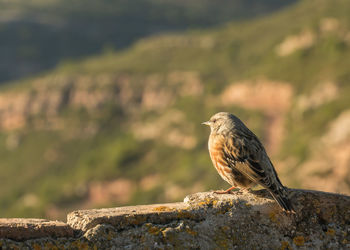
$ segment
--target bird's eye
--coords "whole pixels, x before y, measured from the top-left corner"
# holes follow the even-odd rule
[[[214,124],[217,120],[218,119],[213,119],[212,121]]]

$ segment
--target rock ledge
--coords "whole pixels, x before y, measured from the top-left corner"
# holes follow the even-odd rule
[[[350,249],[350,197],[342,195],[306,190],[290,190],[290,196],[296,210],[296,214],[288,214],[282,211],[265,189],[259,191],[245,192],[237,191],[232,194],[218,195],[211,192],[198,193],[187,196],[183,202],[162,204],[74,211],[67,216],[67,223],[48,221],[40,219],[0,219],[0,249],[25,248],[109,248],[113,247],[135,249],[152,248],[201,248],[208,249],[217,248],[232,249],[236,248],[245,249],[295,249],[299,248],[328,249]]]

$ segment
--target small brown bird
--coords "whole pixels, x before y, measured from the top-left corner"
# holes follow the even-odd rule
[[[209,121],[201,123],[210,126],[211,130],[208,145],[210,156],[214,166],[222,178],[232,186],[225,191],[215,193],[227,193],[237,187],[248,188],[255,184],[258,184],[267,189],[283,210],[290,212],[295,212],[288,197],[286,189],[280,181],[272,163],[269,158],[262,144],[254,133],[248,129],[240,119],[230,113],[224,112],[220,112],[211,117]]]

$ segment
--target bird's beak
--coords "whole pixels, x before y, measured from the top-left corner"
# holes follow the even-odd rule
[[[208,121],[201,123],[201,124],[205,125],[210,126],[210,121]]]

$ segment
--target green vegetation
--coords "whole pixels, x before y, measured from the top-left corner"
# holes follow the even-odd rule
[[[89,198],[88,188],[93,181],[108,181],[124,178],[130,180],[135,188],[127,202],[112,201],[112,205],[118,205],[173,201],[187,192],[226,187],[211,165],[207,149],[208,129],[199,125],[217,111],[226,110],[238,115],[262,140],[266,141],[266,113],[260,110],[250,110],[238,105],[221,102],[220,95],[229,84],[240,81],[262,79],[286,82],[293,87],[293,95],[287,115],[286,128],[283,144],[273,160],[284,160],[289,157],[296,158],[296,163],[287,173],[289,183],[299,184],[293,172],[311,156],[312,141],[324,135],[333,119],[350,106],[349,70],[350,62],[350,19],[346,10],[350,8],[348,1],[306,0],[279,12],[259,19],[231,23],[220,27],[177,34],[159,35],[141,40],[129,48],[119,52],[107,51],[96,57],[62,63],[52,72],[2,89],[2,93],[37,93],[38,97],[63,93],[62,89],[73,86],[68,96],[54,115],[42,114],[28,115],[26,126],[10,132],[4,131],[0,134],[0,196],[1,216],[45,216],[49,205],[59,208],[76,208]],[[325,82],[332,82],[339,90],[335,99],[301,111],[297,106],[299,98],[303,95],[310,95],[316,87]],[[312,34],[312,42],[283,56],[277,53],[279,46],[291,36],[301,36],[305,30]],[[72,95],[77,92],[88,99],[87,104],[74,104]],[[145,177],[158,176],[149,188],[144,188],[141,184]],[[332,18],[334,24],[328,31],[321,27],[325,18]],[[37,197],[39,203],[24,205],[29,194]],[[146,94],[151,95],[149,107],[144,103]],[[197,82],[200,87],[192,92],[189,88]],[[93,105],[99,96],[103,96],[101,103]],[[17,146],[11,146],[11,140],[19,141]],[[168,4],[175,4],[170,1],[164,1]],[[156,128],[156,132],[148,127]]]
[[[105,51],[123,48],[143,37],[162,32],[185,30],[192,28],[206,27],[224,23],[231,20],[238,20],[268,13],[294,2],[296,0],[265,0],[263,5],[259,0],[221,0],[219,4],[210,0],[195,0],[189,1],[167,0],[113,0],[22,0],[14,1],[0,0],[0,55],[0,83],[9,80],[30,75],[50,69],[63,60],[69,60],[73,58],[82,58]]]

